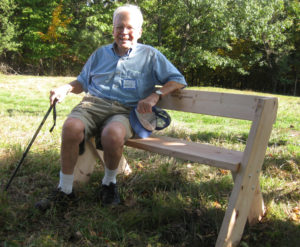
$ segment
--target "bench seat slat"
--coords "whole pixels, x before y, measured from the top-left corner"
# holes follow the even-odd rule
[[[132,147],[154,152],[160,154],[162,154],[191,161],[209,165],[237,172],[242,159],[243,152],[217,147],[211,145],[191,142],[163,136],[153,136],[143,139],[129,139],[126,143],[126,145]]]

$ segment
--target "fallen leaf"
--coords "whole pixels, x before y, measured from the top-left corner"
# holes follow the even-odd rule
[[[135,198],[129,197],[131,198],[127,198],[124,202],[124,205],[128,207],[133,207],[137,202]]]
[[[228,170],[220,169],[221,174],[224,175],[226,175],[230,172]]]
[[[137,165],[138,170],[139,169],[143,169],[144,167],[140,161]]]
[[[300,208],[298,207],[294,207],[292,210],[291,217],[290,217],[293,221],[300,222]]]
[[[221,208],[221,204],[216,201],[213,203],[213,206],[217,208]]]
[[[75,233],[76,237],[81,238],[82,237],[82,233],[79,231],[78,231]]]

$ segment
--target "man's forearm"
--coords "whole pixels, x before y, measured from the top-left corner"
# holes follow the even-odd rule
[[[160,95],[154,92],[151,94],[146,98],[138,102],[138,104],[137,109],[139,113],[147,113],[152,112],[152,107],[156,105],[160,99]],[[163,97],[175,91],[176,90],[183,88],[184,86],[183,84],[173,81],[168,81],[164,86],[159,89],[160,90],[162,94],[161,96]]]
[[[67,84],[69,88],[68,87],[68,92],[71,92],[75,94],[81,94],[79,93],[83,92],[83,90],[82,86],[79,81],[75,80],[73,81],[68,84]]]
[[[180,83],[174,81],[170,81],[166,83],[163,87],[159,89],[162,93],[162,97],[167,95],[175,91],[184,87],[184,85]]]

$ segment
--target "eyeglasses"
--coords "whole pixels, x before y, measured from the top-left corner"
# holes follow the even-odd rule
[[[131,32],[135,31],[139,29],[138,27],[124,26],[114,26],[115,29],[119,32],[124,31],[126,29],[130,32]]]

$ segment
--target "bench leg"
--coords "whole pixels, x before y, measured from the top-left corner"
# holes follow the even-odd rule
[[[261,220],[265,213],[265,208],[263,198],[261,191],[259,182],[258,181],[254,194],[254,196],[248,217],[248,221],[249,225],[253,225],[257,223]],[[234,181],[235,181],[236,173],[233,172],[231,173]]]
[[[85,143],[85,152],[81,155],[79,157],[74,169],[74,186],[78,186],[79,184],[86,183],[88,182],[96,164],[96,161],[99,159],[103,166],[104,164],[104,156],[103,151],[99,150],[96,149],[95,144],[93,138]],[[118,174],[122,173],[126,175],[129,175],[132,171],[124,156],[125,155],[122,155],[118,168]]]
[[[99,158],[95,148],[92,142],[88,140],[85,144],[85,152],[81,155],[79,156],[76,164],[74,170],[74,186],[78,186],[78,185],[83,183],[83,184],[88,182],[96,164],[97,159]]]
[[[248,217],[248,223],[251,225],[253,225],[257,223],[261,220],[265,213],[265,208],[263,199],[260,187],[260,184],[258,183],[255,190],[254,195],[254,196],[250,210]]]
[[[254,214],[257,214],[258,204],[254,202],[255,197],[254,194],[256,186],[259,182],[258,175],[253,184],[247,186],[245,182],[244,183],[242,177],[238,174],[235,180],[235,183],[231,195],[229,199],[228,207],[226,211],[218,237],[216,244],[216,247],[225,247],[238,246],[239,243],[242,236],[247,219],[248,217],[248,221],[250,213],[253,221]],[[255,204],[255,209],[252,213],[250,208]]]

